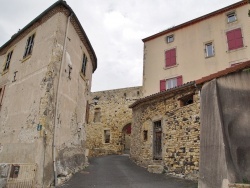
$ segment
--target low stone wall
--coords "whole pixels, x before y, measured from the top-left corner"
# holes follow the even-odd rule
[[[139,103],[135,106],[132,105],[133,111],[133,116],[131,140],[131,159],[141,166],[148,167],[148,165],[161,164],[167,173],[172,175],[189,179],[193,179],[197,180],[199,168],[200,127],[199,114],[200,108],[199,97],[199,93],[193,85],[178,89],[176,89],[168,92],[156,94],[152,97],[148,97],[149,99]],[[162,130],[161,137],[162,160],[154,160],[154,122],[156,122],[161,121]],[[192,104],[182,106],[182,99],[187,96],[192,96],[193,100]]]

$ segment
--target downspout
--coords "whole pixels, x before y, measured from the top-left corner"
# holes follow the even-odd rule
[[[56,161],[56,144],[55,146],[56,138],[56,129],[58,122],[58,115],[59,97],[59,90],[61,82],[61,78],[63,67],[63,65],[65,57],[66,48],[68,32],[69,25],[71,16],[72,16],[72,12],[68,17],[66,31],[64,41],[63,51],[61,63],[59,75],[57,88],[56,101],[55,115],[54,120],[54,124],[53,139],[52,152],[53,160],[54,178],[54,185],[57,186],[57,178]]]

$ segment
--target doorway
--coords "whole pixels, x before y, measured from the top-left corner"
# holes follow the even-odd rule
[[[128,124],[124,126],[122,131],[123,135],[123,153],[129,154],[130,150],[130,145],[131,129],[131,123]]]
[[[162,129],[161,120],[154,122],[153,127],[153,159],[156,160],[162,160]]]

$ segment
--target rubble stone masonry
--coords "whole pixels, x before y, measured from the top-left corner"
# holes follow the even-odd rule
[[[199,110],[200,112],[199,91],[191,84],[187,86],[179,88],[181,89],[175,88],[172,90],[146,97],[143,101],[131,106],[133,109],[133,115],[131,139],[131,159],[141,166],[146,167],[158,164],[163,165],[165,171],[169,174],[190,179],[197,179],[198,177],[199,163],[200,131]],[[153,128],[156,121],[161,121],[162,130],[161,137],[161,160],[154,160],[154,132]],[[188,97],[193,99],[193,104],[184,105],[182,104],[186,102]]]
[[[86,124],[87,139],[86,140],[86,146],[89,150],[89,156],[97,156],[111,154],[122,154],[126,147],[130,147],[130,132],[125,133],[128,129],[128,131],[132,121],[132,111],[129,107],[131,104],[141,97],[141,87],[132,87],[120,89],[110,90],[95,92],[91,93],[91,99],[95,98],[95,97],[99,98],[98,103],[95,105],[93,101],[94,100],[90,101],[90,108],[88,120],[88,124]]]

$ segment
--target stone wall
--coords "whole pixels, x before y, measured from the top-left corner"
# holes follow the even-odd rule
[[[199,100],[199,91],[191,84],[179,89],[177,88],[161,93],[150,96],[138,101],[136,105],[132,104],[133,112],[132,130],[131,139],[131,159],[141,166],[146,167],[158,164],[162,165],[167,173],[177,176],[192,179],[197,179],[199,166],[199,152],[200,140],[199,136],[200,132],[199,111],[200,107]],[[161,137],[161,147],[162,149],[161,160],[154,160],[154,145],[153,140],[156,140],[154,134],[154,122],[158,121],[161,121],[162,130]],[[186,100],[187,96],[193,98],[193,103],[182,107],[182,101]]]
[[[87,135],[86,146],[89,150],[89,156],[96,156],[110,154],[121,154],[124,150],[125,145],[125,141],[130,142],[126,139],[130,136],[125,137],[125,132],[124,127],[132,122],[132,110],[128,107],[136,100],[141,97],[141,87],[131,87],[127,88],[111,90],[95,92],[91,93],[91,99],[98,97],[99,100],[96,106],[92,100],[90,102],[90,107],[88,120],[88,124],[86,124],[86,129]],[[110,142],[105,144],[104,135],[104,131],[106,130],[110,131]]]

